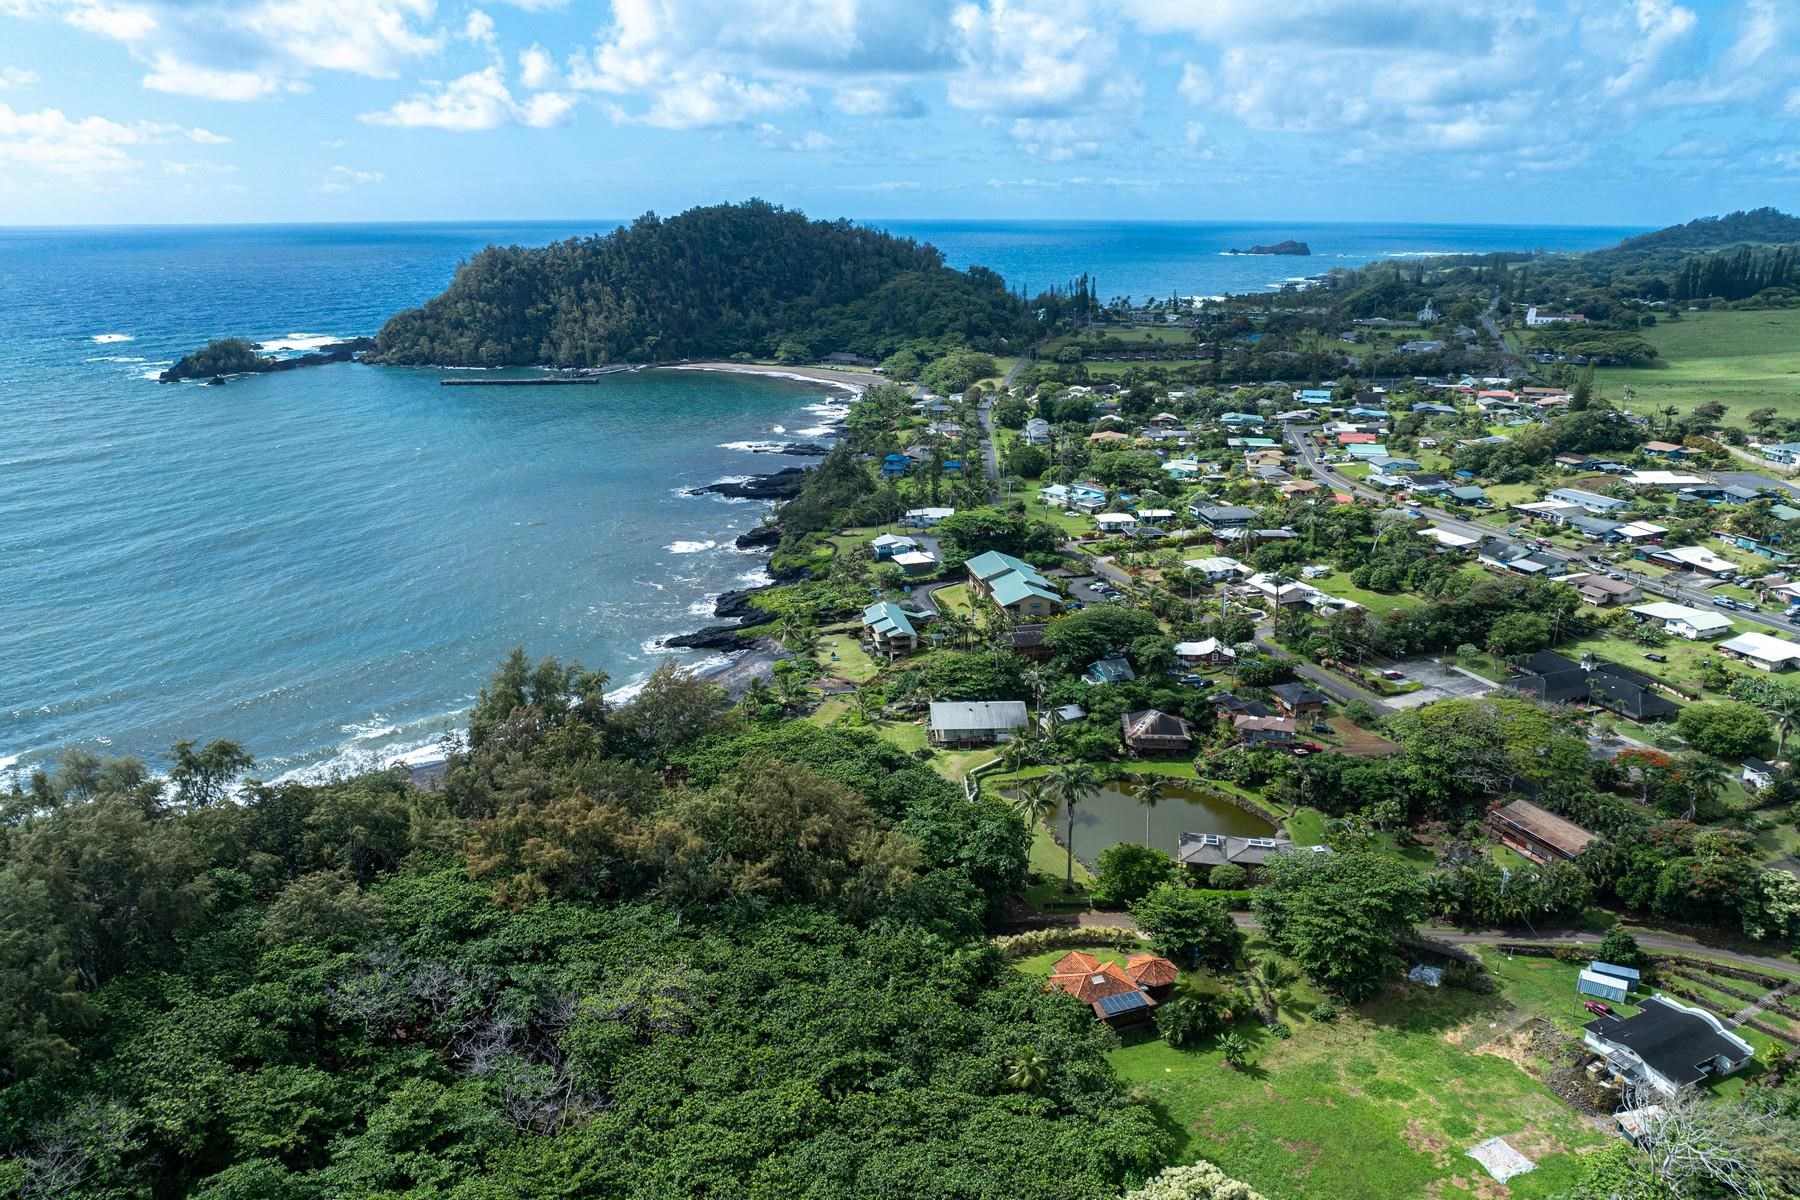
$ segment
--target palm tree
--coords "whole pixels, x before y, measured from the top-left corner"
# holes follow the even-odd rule
[[[1043,1086],[1048,1077],[1050,1061],[1034,1049],[1028,1049],[1010,1062],[1006,1082],[1016,1090],[1034,1092]]]
[[[1140,773],[1133,777],[1137,800],[1144,809],[1145,821],[1145,846],[1150,845],[1151,836],[1150,831],[1151,813],[1157,805],[1167,798],[1167,778],[1159,774],[1146,772]]]
[[[1696,754],[1688,757],[1683,764],[1683,774],[1689,790],[1689,805],[1682,819],[1692,822],[1702,801],[1710,801],[1715,798],[1729,777],[1729,772],[1721,761],[1708,755]]]
[[[1073,850],[1075,814],[1078,806],[1099,789],[1099,781],[1095,769],[1089,764],[1077,762],[1066,762],[1053,769],[1050,778],[1050,790],[1066,811],[1066,866],[1065,891],[1073,892]]]
[[[1775,722],[1777,733],[1777,743],[1776,760],[1782,758],[1786,734],[1794,723],[1800,722],[1800,695],[1792,692],[1782,692],[1766,706],[1765,712]]]
[[[777,626],[776,636],[778,641],[786,648],[798,654],[809,652],[816,639],[816,633],[809,622],[797,611],[790,609],[782,615]]]
[[[1055,811],[1056,801],[1042,778],[1027,780],[1019,789],[1012,801],[1013,810],[1020,815],[1033,830]]]

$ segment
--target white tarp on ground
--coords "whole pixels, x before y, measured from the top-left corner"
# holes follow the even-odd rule
[[[1503,1183],[1514,1177],[1531,1171],[1535,1168],[1535,1164],[1510,1146],[1504,1139],[1496,1137],[1486,1140],[1467,1151],[1467,1155],[1481,1164],[1495,1180]]]

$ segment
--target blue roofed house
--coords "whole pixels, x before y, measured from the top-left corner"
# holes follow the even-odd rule
[[[896,452],[887,455],[882,459],[881,473],[884,478],[894,478],[905,476],[911,469],[913,461],[905,454]]]
[[[1227,412],[1219,418],[1220,423],[1229,427],[1242,427],[1253,426],[1260,427],[1264,422],[1264,418],[1258,414],[1237,412]]]
[[[919,637],[909,615],[892,602],[882,601],[869,606],[864,610],[862,619],[865,637],[873,651],[895,658],[912,652],[918,647]]]
[[[1421,470],[1421,464],[1415,460],[1404,458],[1384,457],[1367,460],[1371,470],[1371,479],[1395,480],[1400,479],[1411,473]]]
[[[1064,601],[1049,580],[1035,568],[1021,560],[997,551],[987,551],[968,560],[966,566],[974,593],[991,599],[1002,608],[1020,617],[1045,617],[1060,611]]]
[[[1093,684],[1106,684],[1128,682],[1136,678],[1129,663],[1124,657],[1115,655],[1093,662],[1082,677],[1084,681]]]
[[[1488,502],[1486,494],[1482,487],[1476,485],[1452,486],[1448,492],[1451,497],[1459,502],[1472,505],[1485,506]]]

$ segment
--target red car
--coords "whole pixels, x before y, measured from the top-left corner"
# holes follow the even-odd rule
[[[1586,1000],[1583,1007],[1589,1012],[1597,1016],[1616,1016],[1614,1010],[1608,1005],[1602,1002],[1594,1000]]]
[[[1397,670],[1384,670],[1380,672],[1381,678],[1392,681],[1401,680],[1405,678],[1404,672]]]

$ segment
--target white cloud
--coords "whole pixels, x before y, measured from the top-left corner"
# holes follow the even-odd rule
[[[882,180],[838,185],[837,190],[846,191],[884,193],[922,190],[923,184],[915,180]]]
[[[1106,129],[1103,122],[1063,118],[1017,118],[1008,127],[1010,137],[1032,156],[1053,162],[1092,158],[1098,155]]]
[[[559,74],[551,55],[540,46],[535,44],[518,54],[521,81],[526,88],[533,90],[545,90],[556,86],[559,80]]]
[[[458,132],[489,130],[512,124],[543,128],[562,123],[572,113],[577,99],[571,94],[556,92],[538,92],[520,100],[514,97],[500,68],[493,66],[470,73],[400,101],[386,110],[361,114],[360,120],[372,124],[412,128],[432,128]]]
[[[234,173],[239,169],[235,165],[205,161],[177,161],[163,160],[162,165],[165,174],[182,177],[199,177],[224,175]]]
[[[0,68],[0,91],[15,90],[31,87],[39,82],[39,76],[31,70],[10,66]]]
[[[184,62],[167,53],[158,53],[141,83],[149,90],[213,100],[232,101],[251,101],[275,94],[282,89],[281,81],[274,76],[252,71],[235,71],[208,69]]]
[[[186,131],[185,135],[188,141],[198,144],[215,145],[229,144],[234,140],[226,136],[217,134],[203,128],[194,128]]]
[[[616,103],[610,109],[615,120],[666,129],[715,128],[740,124],[751,118],[803,106],[808,100],[804,90],[793,84],[751,82],[721,74],[715,73],[684,79],[652,94],[648,109],[633,112]]]
[[[335,165],[327,170],[316,190],[323,193],[345,192],[359,186],[378,184],[385,181],[386,176],[381,172],[357,169],[342,165]]]
[[[129,148],[170,142],[189,137],[190,132],[175,124],[147,122],[124,123],[97,116],[73,119],[54,107],[24,113],[0,102],[0,167],[44,174],[80,183],[97,184],[122,181],[134,176],[142,165]]]
[[[807,153],[818,153],[836,148],[839,143],[819,130],[812,130],[790,137],[779,128],[767,122],[757,126],[755,132],[759,144],[770,149],[782,149]]]
[[[467,14],[461,34],[462,39],[474,44],[492,47],[498,40],[494,21],[487,13],[479,9],[473,9]]]
[[[1706,136],[1697,132],[1690,132],[1679,141],[1665,148],[1659,156],[1664,159],[1675,160],[1716,160],[1728,157],[1733,153],[1732,146],[1724,139]]]
[[[408,61],[438,52],[445,43],[444,31],[436,27],[437,0],[76,0],[13,0],[9,7],[24,16],[56,16],[79,29],[124,43],[151,69],[142,82],[149,89],[218,100],[255,100],[298,89],[316,72],[339,72],[389,79]],[[472,14],[464,23],[464,33],[477,32],[480,22]]]
[[[145,39],[159,28],[159,23],[154,13],[146,6],[130,5],[113,6],[95,3],[76,4],[65,15],[65,20],[70,24],[89,32],[127,42],[133,42]]]
[[[970,3],[958,8],[952,21],[960,37],[958,52],[964,68],[948,82],[948,99],[959,108],[998,115],[1033,118],[1060,117],[1099,106],[1118,108],[1133,101],[1141,89],[1133,76],[1119,64],[1116,39],[1093,21],[1085,3],[1028,2],[993,0],[986,9]]]
[[[838,87],[833,94],[833,102],[839,110],[847,115],[861,117],[914,118],[924,115],[925,108],[921,100],[907,87],[896,85],[872,84],[855,84]]]

